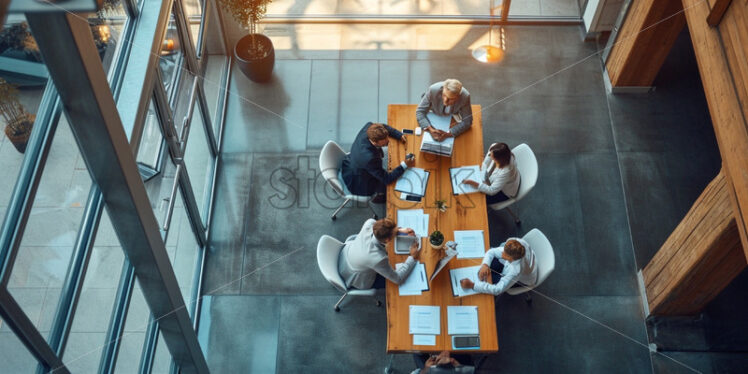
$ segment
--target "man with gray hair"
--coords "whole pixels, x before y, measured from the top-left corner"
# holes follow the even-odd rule
[[[436,141],[441,141],[449,137],[455,137],[468,130],[472,123],[472,112],[469,92],[462,86],[461,82],[455,79],[446,79],[445,81],[432,84],[423,95],[421,101],[416,110],[416,117],[420,127],[429,132]],[[427,117],[429,110],[440,116],[455,116],[458,123],[447,131],[444,131],[434,128]]]

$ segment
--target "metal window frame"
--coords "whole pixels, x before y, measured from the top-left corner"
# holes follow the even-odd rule
[[[135,275],[134,268],[125,257],[122,269],[116,297],[115,298],[115,306],[112,311],[109,325],[105,340],[108,344],[101,356],[99,368],[99,373],[104,374],[110,374],[114,372],[119,352],[120,343],[122,339],[127,315],[131,300],[135,282]]]
[[[153,315],[158,316],[165,342],[178,365],[187,372],[207,373],[208,369],[187,311],[183,310],[184,303],[160,233],[141,180],[112,95],[98,57],[93,46],[93,40],[86,22],[70,14],[28,14],[27,19],[32,28],[38,25],[36,38],[45,60],[57,62],[49,66],[50,75],[59,89],[61,100],[68,114],[70,124],[90,172],[104,195],[113,225],[142,285],[144,295]]]

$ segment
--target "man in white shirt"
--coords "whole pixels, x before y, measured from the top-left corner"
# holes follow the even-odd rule
[[[533,286],[537,283],[538,273],[534,253],[527,242],[519,238],[509,238],[503,246],[490,249],[485,255],[478,273],[479,282],[474,282],[466,278],[461,280],[461,286],[466,289],[472,289],[478,292],[496,295],[503,293],[518,282],[523,286]],[[493,271],[493,282],[489,283],[489,277]],[[496,274],[501,274],[498,280]]]
[[[385,288],[385,278],[398,285],[405,280],[413,269],[420,254],[417,242],[410,249],[410,255],[399,269],[395,270],[390,264],[385,246],[398,234],[415,235],[414,231],[409,228],[398,228],[392,219],[384,218],[377,221],[370,219],[366,221],[356,238],[346,243],[339,256],[338,263],[338,270],[348,288],[366,289],[373,288]]]

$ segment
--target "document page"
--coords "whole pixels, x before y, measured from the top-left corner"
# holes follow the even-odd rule
[[[399,209],[397,213],[397,226],[405,228],[410,228],[414,230],[416,236],[420,237],[424,237],[428,236],[429,215],[423,213],[423,209]]]
[[[436,336],[434,335],[413,335],[413,345],[423,345],[432,346],[436,345]]]
[[[440,335],[440,306],[435,306],[410,305],[409,312],[409,334],[430,335]]]
[[[477,294],[477,292],[472,289],[464,289],[460,284],[460,280],[465,278],[469,279],[474,282],[478,282],[478,271],[481,266],[471,266],[473,267],[468,267],[452,269],[450,271],[450,279],[452,286],[453,295],[459,297]]]
[[[467,258],[483,258],[485,254],[485,248],[483,230],[465,230],[463,231],[454,231],[455,242],[458,244],[456,248],[458,253],[457,257],[460,259]]]
[[[407,193],[411,195],[424,196],[428,181],[429,176],[429,172],[421,168],[410,167],[406,169],[402,176],[397,180],[395,188],[396,191]]]
[[[448,335],[479,335],[478,316],[478,306],[447,306],[448,324]]]
[[[429,288],[426,278],[425,264],[419,262],[414,267],[414,268],[404,282],[399,285],[399,296],[414,295],[421,295],[422,291],[430,289]],[[402,264],[397,264],[396,268],[403,266]]]
[[[463,184],[463,181],[467,179],[473,180],[480,183],[481,179],[480,174],[480,168],[477,164],[472,166],[466,166],[454,168],[450,168],[450,178],[451,178],[453,194],[458,195],[479,192],[477,188],[467,184]]]
[[[440,116],[430,111],[427,113],[427,117],[433,127],[439,130],[445,131],[449,131],[452,117],[451,115]]]

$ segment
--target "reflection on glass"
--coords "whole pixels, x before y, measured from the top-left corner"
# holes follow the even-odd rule
[[[213,126],[214,135],[217,139],[219,134],[218,111],[222,109],[222,104],[225,99],[226,91],[224,76],[226,69],[227,56],[221,55],[208,54],[205,56],[206,64],[203,82],[203,86],[208,108],[209,115]]]
[[[22,239],[16,260],[12,267],[8,288],[10,292],[43,335],[48,336],[70,260],[90,187],[92,183],[64,115],[60,120],[41,179]]]
[[[190,133],[188,137],[184,155],[184,162],[187,169],[190,180],[197,205],[204,223],[207,216],[207,212],[204,206],[208,180],[208,176],[212,176],[212,172],[214,161],[209,145],[202,113],[201,107],[196,103],[189,130]]]
[[[186,307],[192,316],[194,300],[192,300],[192,291],[197,282],[195,269],[199,254],[198,243],[195,235],[191,227],[184,204],[184,201],[180,190],[175,206],[166,242],[166,248],[173,267]]]
[[[22,163],[27,142],[31,134],[35,118],[48,78],[40,52],[23,15],[17,14],[9,14],[4,27],[0,29],[0,104],[3,108],[14,107],[14,111],[2,110],[0,117],[0,126],[4,131],[0,136],[0,166],[3,176],[0,180],[0,223],[3,219]]]
[[[191,93],[195,77],[189,71],[185,69],[180,76],[178,87],[175,96],[175,103],[173,113],[174,122],[177,133],[181,136],[185,117],[189,108]]]
[[[200,51],[197,49],[199,38],[201,34],[202,1],[198,0],[184,0],[182,2],[188,23],[188,27],[197,56],[200,57]]]
[[[5,321],[0,318],[0,372],[5,373],[32,373],[36,371],[37,365],[37,361],[16,336],[6,325]]]
[[[156,171],[159,169],[159,161],[164,138],[162,134],[159,119],[156,110],[153,98],[152,98],[149,105],[148,112],[146,117],[136,160],[141,165]]]
[[[176,166],[169,156],[163,158],[163,161],[160,167],[160,173],[154,177],[145,182],[146,191],[150,201],[153,210],[160,227],[163,227],[165,215],[167,211],[174,181],[176,170]]]
[[[173,91],[177,77],[183,61],[181,44],[173,13],[170,16],[169,23],[162,43],[161,54],[159,62],[159,67],[161,70],[164,87],[169,94]]]
[[[125,257],[106,211],[104,210],[95,239],[77,308],[74,316],[67,347],[64,353],[63,361],[72,372],[92,373],[97,371],[103,350],[108,346],[109,342],[105,340],[115,300],[120,278],[120,273]]]
[[[171,356],[167,346],[163,338],[163,336],[159,331],[154,359],[152,371],[151,374],[170,374]]]
[[[102,4],[102,9],[89,15],[88,21],[95,44],[104,66],[104,70],[107,72],[112,65],[115,54],[120,47],[120,40],[125,24],[128,19],[125,9],[121,0],[105,0]]]
[[[114,373],[137,373],[139,366],[145,340],[145,336],[148,324],[150,313],[136,276],[135,284],[127,313],[122,337],[119,343],[120,345],[115,367]]]

